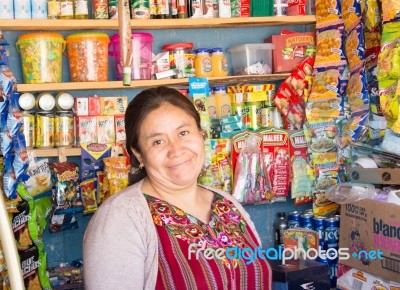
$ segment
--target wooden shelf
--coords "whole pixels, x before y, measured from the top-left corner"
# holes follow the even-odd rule
[[[33,152],[35,155],[35,157],[58,157],[60,152],[58,148],[49,148],[43,149],[45,148],[41,149],[28,149],[28,152]],[[65,156],[81,156],[81,148],[65,148]]]
[[[183,79],[173,79],[151,80],[137,80],[131,81],[131,86],[124,86],[122,81],[91,82],[78,82],[56,83],[28,84],[18,84],[17,88],[19,92],[32,92],[55,91],[67,91],[90,90],[106,90],[121,89],[144,88],[163,85],[170,86],[188,86],[188,78]],[[290,73],[283,73],[279,74],[251,75],[219,77],[209,78],[209,83],[212,85],[219,84],[224,85],[244,83],[266,82],[273,81],[282,80],[288,77]]]
[[[316,24],[316,17],[313,15],[306,16],[281,16],[259,17],[223,18],[209,18],[187,19],[135,19],[131,20],[131,26],[133,30],[139,30],[148,29],[152,30],[165,29],[188,29],[211,28],[240,27],[270,26],[285,25]],[[13,19],[11,20],[0,20],[0,30],[11,31],[19,31],[17,30],[29,31],[40,30],[38,31],[87,30],[118,30],[118,20],[97,20],[93,19],[57,20],[37,20],[33,19],[25,20]]]

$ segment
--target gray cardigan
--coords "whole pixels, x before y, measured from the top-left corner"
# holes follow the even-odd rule
[[[106,200],[99,208],[92,218],[86,230],[83,243],[84,281],[86,290],[133,289],[154,289],[158,272],[158,241],[156,229],[146,200],[141,190],[142,180]],[[232,201],[239,210],[256,235],[258,241],[261,245],[260,239],[250,218],[241,205],[230,195],[219,190],[209,188]],[[270,269],[270,282],[272,274]]]

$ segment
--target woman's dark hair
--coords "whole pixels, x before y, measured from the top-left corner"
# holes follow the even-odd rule
[[[125,116],[126,146],[127,152],[129,153],[132,170],[129,177],[129,185],[133,184],[144,178],[147,174],[145,168],[139,169],[139,162],[133,153],[132,148],[141,153],[139,142],[140,131],[142,123],[146,116],[164,104],[169,104],[178,107],[184,111],[195,120],[199,130],[201,130],[200,121],[200,117],[191,100],[175,89],[164,86],[158,86],[160,87],[151,88],[144,90],[134,97],[134,98],[129,104],[126,111]]]

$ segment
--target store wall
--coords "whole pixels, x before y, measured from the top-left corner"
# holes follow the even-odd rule
[[[186,42],[193,42],[195,48],[204,47],[209,48],[218,47],[222,47],[226,49],[232,46],[248,43],[255,43],[264,42],[265,38],[271,35],[280,33],[281,28],[289,29],[300,32],[309,31],[313,31],[313,27],[305,25],[293,26],[247,27],[239,28],[204,28],[193,30],[188,29],[176,30],[143,30],[140,32],[149,32],[154,36],[153,53],[161,52],[161,46],[167,43]],[[81,258],[82,246],[81,242],[86,226],[90,219],[90,216],[84,216],[81,214],[77,214],[79,228],[74,230],[50,234],[47,230],[44,236],[44,240],[47,254],[48,264],[50,267]],[[272,229],[272,225],[277,212],[282,211],[288,212],[294,210],[302,211],[306,209],[311,208],[310,204],[295,207],[289,197],[287,202],[261,205],[251,205],[245,206],[255,224],[261,238],[264,249],[273,246],[274,237]],[[16,31],[14,32],[3,31],[7,41],[11,44],[9,48],[10,54],[9,58],[11,68],[19,83],[23,83],[20,57],[15,48],[15,44],[19,36],[27,32]],[[130,101],[140,90],[138,89],[123,89],[119,90],[114,90],[70,91],[75,96],[91,96],[95,94],[102,96],[108,96],[127,95]],[[69,69],[66,56],[63,60],[63,82],[69,82]],[[113,58],[110,58],[109,68],[109,80],[115,80],[114,62]],[[60,31],[59,33],[65,36],[78,31]],[[118,31],[103,31],[110,35],[110,36]],[[70,158],[79,164],[80,158]],[[230,55],[226,53],[229,59]]]

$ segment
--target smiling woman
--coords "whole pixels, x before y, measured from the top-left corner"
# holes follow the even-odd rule
[[[127,139],[126,145],[131,159],[133,170],[130,177],[130,187],[106,200],[95,214],[88,227],[84,237],[85,289],[250,289],[271,289],[271,271],[267,261],[261,259],[249,264],[239,259],[207,259],[202,252],[196,259],[188,259],[187,255],[190,245],[196,244],[198,248],[217,250],[231,247],[256,248],[261,245],[259,237],[251,220],[240,204],[227,193],[198,185],[197,180],[205,159],[204,140],[200,125],[200,118],[191,100],[173,89],[164,86],[145,90],[138,94],[129,105],[126,112],[125,122]]]

